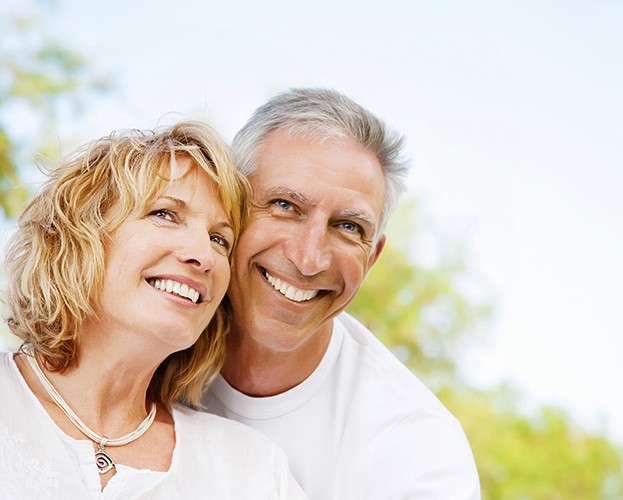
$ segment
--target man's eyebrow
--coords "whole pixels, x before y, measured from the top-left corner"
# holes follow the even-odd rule
[[[375,218],[369,213],[365,211],[357,210],[346,210],[342,212],[345,217],[355,218],[366,221],[372,224],[376,222]]]
[[[312,203],[311,200],[298,191],[293,190],[290,188],[280,186],[276,186],[267,191],[267,195],[272,198],[272,197],[276,197],[292,199],[298,201],[298,202],[307,204]]]
[[[366,211],[354,210],[346,210],[341,212],[341,216],[350,219],[355,219],[359,221],[364,224],[371,226],[371,228],[375,228],[377,224],[376,218],[372,215]]]

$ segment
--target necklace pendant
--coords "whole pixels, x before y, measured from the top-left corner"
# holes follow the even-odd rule
[[[107,454],[104,450],[104,448],[100,443],[98,450],[95,454],[95,460],[98,471],[101,474],[103,474],[115,467],[115,463]]]

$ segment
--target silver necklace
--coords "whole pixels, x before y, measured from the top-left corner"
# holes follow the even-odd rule
[[[96,465],[100,474],[103,474],[115,467],[115,463],[108,454],[104,450],[105,446],[115,447],[124,445],[134,441],[140,437],[149,429],[155,418],[156,414],[156,404],[152,403],[150,412],[147,416],[135,430],[119,438],[109,439],[99,435],[94,432],[87,426],[82,421],[69,406],[47,378],[40,367],[33,353],[28,353],[27,358],[30,364],[42,385],[55,403],[78,429],[90,439],[98,445],[98,450],[95,454]]]

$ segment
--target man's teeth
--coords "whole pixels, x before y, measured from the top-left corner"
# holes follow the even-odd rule
[[[313,298],[318,294],[318,290],[302,290],[295,287],[284,282],[278,278],[273,277],[266,272],[264,273],[268,281],[274,288],[287,297],[287,298],[296,302],[301,302],[309,300]]]
[[[199,292],[185,284],[180,283],[169,279],[157,279],[153,278],[148,280],[148,283],[155,288],[163,291],[181,296],[189,299],[196,304],[201,294]]]

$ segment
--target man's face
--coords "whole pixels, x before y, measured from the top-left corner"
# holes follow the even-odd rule
[[[331,319],[348,306],[383,246],[384,238],[376,238],[385,190],[385,182],[381,167],[375,155],[346,139],[319,140],[296,135],[290,136],[282,129],[268,135],[258,158],[256,168],[250,179],[255,194],[251,217],[239,241],[235,258],[230,289],[236,332],[273,351],[290,351],[302,348],[320,332],[331,332]]]

